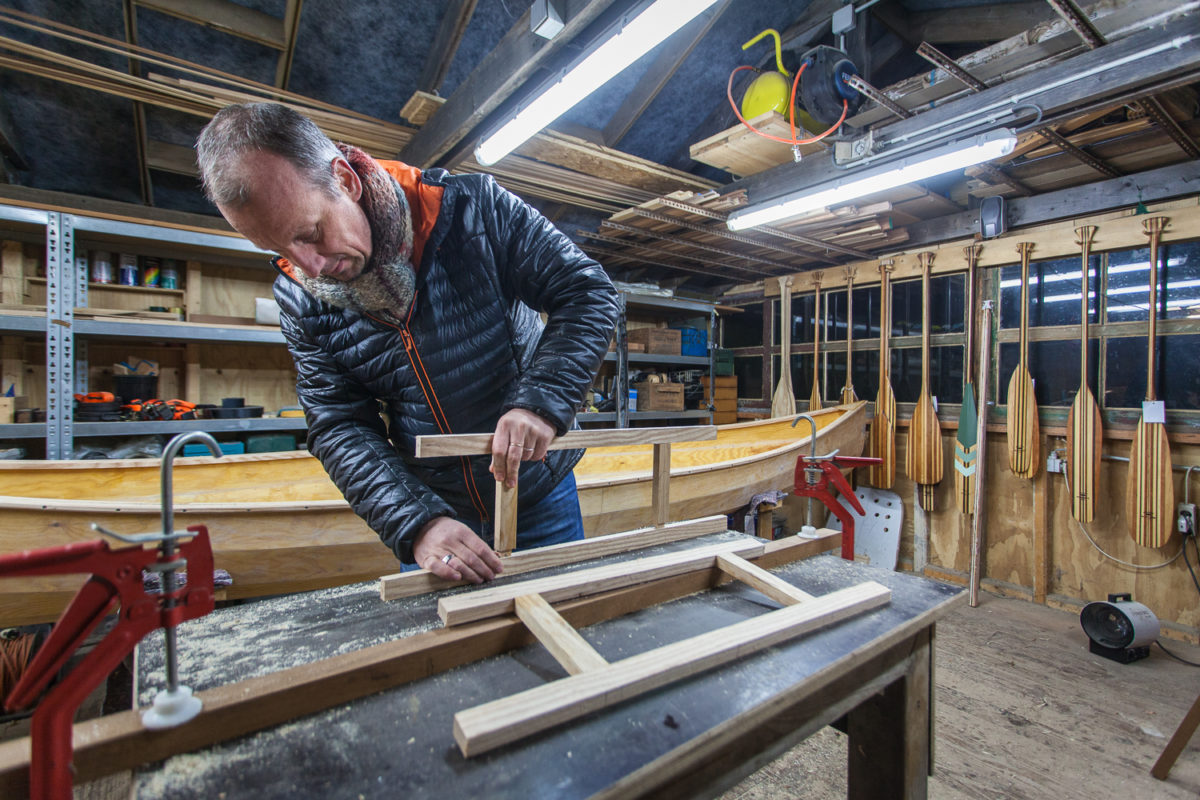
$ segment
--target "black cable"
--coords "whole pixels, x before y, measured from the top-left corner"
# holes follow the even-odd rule
[[[1200,667],[1200,663],[1193,662],[1189,660],[1185,659],[1169,650],[1162,644],[1161,640],[1156,640],[1155,644],[1157,644],[1160,649],[1169,656],[1174,659],[1190,666],[1196,667]]]
[[[1200,565],[1200,545],[1197,545],[1195,533],[1185,534],[1184,542],[1182,544],[1182,550],[1187,567],[1198,593],[1200,593],[1200,583],[1189,559],[1186,545],[1189,538],[1192,542],[1195,550],[1196,548],[1198,565]]]

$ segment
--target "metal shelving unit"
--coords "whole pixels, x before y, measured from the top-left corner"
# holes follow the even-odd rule
[[[141,240],[177,248],[244,260],[255,255],[270,256],[238,236],[166,227],[0,204],[0,221],[37,226],[43,229],[46,245],[46,310],[44,314],[0,313],[0,333],[44,335],[46,344],[46,422],[0,424],[0,439],[45,439],[47,459],[69,458],[74,437],[167,434],[199,429],[211,432],[231,432],[305,430],[304,418],[258,418],[180,421],[125,422],[77,422],[72,419],[72,394],[87,391],[87,338],[132,338],[164,341],[211,342],[276,345],[285,341],[279,330],[165,321],[75,318],[74,308],[87,306],[88,279],[86,259],[75,257],[75,237],[82,232],[103,241]]]
[[[630,411],[628,407],[629,391],[629,364],[642,365],[707,368],[711,387],[715,368],[712,347],[715,337],[717,316],[715,304],[696,300],[621,292],[619,296],[619,313],[616,331],[616,350],[605,355],[605,361],[616,363],[616,379],[613,385],[617,411],[579,414],[580,421],[615,422],[617,427],[628,427],[632,421],[663,421],[697,419],[712,421],[712,403],[711,388],[706,408],[675,412],[653,411]],[[665,317],[686,317],[707,316],[709,320],[709,351],[707,356],[679,356],[628,352],[627,313],[630,308],[658,313]]]

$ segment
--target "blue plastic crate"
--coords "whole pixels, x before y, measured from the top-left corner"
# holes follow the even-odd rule
[[[681,332],[681,356],[687,356],[706,357],[708,353],[707,330],[685,327],[673,328]]]

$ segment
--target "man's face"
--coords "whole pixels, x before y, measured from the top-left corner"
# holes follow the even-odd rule
[[[252,191],[250,201],[239,208],[218,207],[226,220],[257,247],[278,253],[310,277],[324,276],[343,281],[351,280],[361,273],[372,252],[372,240],[366,215],[358,202],[363,190],[358,176],[342,158],[330,164],[337,185],[334,195],[308,181],[289,161],[275,154],[260,151],[244,154],[242,167]]]

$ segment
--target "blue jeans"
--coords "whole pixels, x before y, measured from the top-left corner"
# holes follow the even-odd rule
[[[573,472],[567,474],[554,489],[535,505],[528,508],[518,506],[517,529],[517,549],[522,550],[530,548],[585,539],[576,483]],[[494,546],[494,536],[491,522],[482,522],[468,518],[459,519],[485,541]],[[421,568],[415,564],[401,564],[401,571],[411,571]]]

